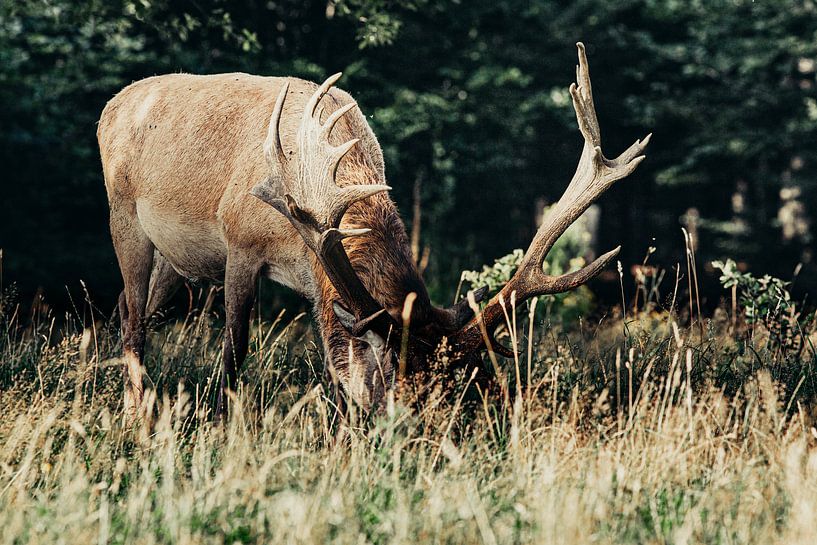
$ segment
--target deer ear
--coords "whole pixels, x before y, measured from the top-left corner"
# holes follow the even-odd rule
[[[377,350],[381,351],[386,347],[386,343],[385,339],[371,329],[366,327],[368,321],[358,322],[353,314],[336,301],[333,304],[333,310],[340,323],[349,334],[365,342]]]
[[[345,330],[351,334],[354,329],[357,322],[356,317],[339,303],[336,300],[333,304],[333,309],[336,316]]]
[[[277,186],[280,184],[275,184],[271,176],[263,179],[259,182],[250,190],[250,194],[263,201],[271,205],[282,197],[282,195]]]
[[[281,196],[280,188],[280,184],[274,183],[273,178],[269,177],[256,184],[249,193],[255,197],[269,205],[288,219],[292,221],[288,198],[290,196]]]
[[[387,347],[386,341],[381,336],[370,329],[368,330],[359,338],[371,346],[375,350],[380,353],[384,352]]]

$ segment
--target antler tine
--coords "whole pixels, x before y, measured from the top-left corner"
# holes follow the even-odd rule
[[[321,117],[324,110],[321,101],[342,74],[338,73],[326,79],[315,91],[306,104],[297,138],[300,162],[299,169],[299,182],[292,192],[293,199],[319,223],[327,228],[337,228],[343,216],[350,206],[360,200],[392,188],[385,185],[359,185],[339,187],[335,182],[341,160],[355,147],[359,140],[354,138],[337,146],[330,145],[329,138],[333,129],[341,118],[357,106],[354,102],[341,106],[329,115],[325,122],[321,123]]]
[[[592,92],[592,86],[589,73],[589,65],[587,60],[585,47],[583,43],[577,43],[579,63],[576,67],[576,82],[571,83],[569,90],[573,101],[575,110],[579,118],[580,129],[585,138],[590,141],[592,146],[595,147],[600,145],[600,129],[595,110]],[[577,107],[577,102],[581,104]]]
[[[326,143],[330,155],[332,159],[331,175],[333,180],[335,180],[337,175],[337,171],[339,167],[341,159],[355,147],[359,141],[359,139],[355,138],[335,147],[328,144],[328,137]],[[328,131],[326,131],[326,135],[328,136]]]
[[[280,120],[282,111],[289,87],[289,81],[286,81],[278,95],[271,117],[266,140],[264,146],[265,157],[271,168],[275,170],[284,165],[287,161],[280,138]]]
[[[555,277],[546,274],[543,270],[544,259],[557,240],[578,217],[605,191],[615,182],[631,174],[645,158],[642,154],[652,135],[637,141],[615,159],[609,160],[602,153],[600,128],[595,110],[589,69],[584,44],[577,43],[579,63],[576,68],[576,80],[569,88],[579,128],[584,140],[581,156],[574,175],[564,193],[543,220],[515,275],[487,305],[480,317],[475,318],[451,339],[453,345],[465,350],[478,348],[485,342],[478,328],[478,319],[482,320],[492,339],[492,332],[503,318],[500,299],[511,300],[511,293],[516,292],[515,300],[517,305],[533,296],[558,293],[573,289],[592,279],[618,254],[620,247],[606,253],[578,271]]]
[[[649,133],[643,140],[639,139],[635,141],[632,145],[615,159],[609,162],[614,163],[617,165],[631,163],[635,162],[636,166],[646,157],[642,155],[644,150],[651,140],[652,133]]]
[[[316,109],[322,98],[329,90],[342,76],[342,72],[339,72],[328,77],[318,88],[310,98],[305,107],[304,112],[304,118],[310,117],[310,118],[315,116]]]
[[[342,106],[335,111],[327,118],[322,127],[321,137],[328,142],[328,139],[332,130],[341,117],[349,111],[357,106],[356,102],[352,102],[343,106]],[[358,139],[354,139],[355,144]]]

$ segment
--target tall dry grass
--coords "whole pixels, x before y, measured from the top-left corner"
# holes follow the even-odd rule
[[[84,330],[67,324],[60,334],[47,322],[24,329],[12,327],[6,315],[0,375],[0,543],[451,543],[817,543],[817,432],[814,428],[814,353],[807,350],[791,355],[731,326],[731,319],[709,320],[707,330],[678,328],[672,315],[647,311],[629,319],[565,328],[536,321],[531,329],[519,315],[519,358],[503,365],[495,388],[482,392],[463,375],[433,390],[419,410],[392,398],[379,417],[351,413],[346,423],[336,422],[333,403],[322,380],[320,356],[303,318],[256,324],[241,393],[233,401],[232,419],[220,427],[209,419],[217,376],[221,330],[205,315],[163,325],[151,334],[147,367],[153,383],[153,421],[130,428],[122,425],[118,335],[110,324]]]

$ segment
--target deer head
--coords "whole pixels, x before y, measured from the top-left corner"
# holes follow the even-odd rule
[[[619,248],[610,251],[578,271],[555,277],[543,272],[543,261],[558,238],[611,184],[631,174],[644,158],[642,154],[651,136],[636,142],[615,159],[606,159],[601,150],[600,130],[594,107],[588,65],[583,44],[579,43],[576,81],[569,88],[584,144],[577,169],[564,194],[543,220],[516,273],[476,316],[473,311],[484,295],[485,289],[470,293],[467,298],[451,309],[431,308],[419,314],[389,312],[369,293],[352,265],[343,244],[344,239],[365,234],[368,229],[340,229],[341,219],[352,204],[389,190],[387,185],[356,185],[338,186],[335,180],[339,163],[357,143],[356,138],[335,147],[329,143],[330,133],[340,119],[357,104],[352,103],[338,108],[321,123],[320,101],[341,75],[330,76],[316,91],[307,103],[295,138],[297,153],[290,159],[284,153],[279,130],[279,123],[288,88],[282,88],[273,111],[264,148],[274,183],[260,183],[252,192],[287,218],[313,252],[339,297],[334,306],[338,321],[355,341],[351,343],[352,357],[372,368],[378,368],[385,383],[391,382],[396,370],[406,374],[428,369],[430,361],[441,345],[446,345],[454,365],[468,364],[478,359],[483,351],[488,350],[507,356],[513,355],[495,341],[494,332],[510,309],[535,296],[558,293],[573,289],[592,279],[617,255]],[[374,402],[380,396],[374,393],[371,397]],[[275,187],[285,187],[283,195]]]
[[[342,74],[334,74],[318,87],[305,106],[295,138],[295,151],[290,158],[285,154],[279,126],[289,87],[284,84],[274,107],[264,148],[271,175],[253,188],[252,194],[268,204],[288,219],[317,258],[322,270],[338,294],[333,308],[338,323],[343,327],[350,360],[355,362],[357,386],[345,385],[360,391],[361,381],[369,392],[358,391],[352,395],[365,405],[375,404],[398,370],[408,373],[421,369],[443,337],[461,329],[475,315],[466,300],[446,309],[420,304],[402,309],[385,309],[367,289],[353,266],[342,240],[367,234],[369,229],[341,229],[340,225],[345,213],[356,202],[368,199],[371,206],[379,205],[372,197],[389,190],[389,186],[370,184],[338,186],[336,179],[340,162],[359,142],[355,138],[335,147],[328,141],[333,129],[346,113],[356,107],[355,103],[345,104],[326,116],[320,106],[321,101]],[[487,290],[477,290],[473,295],[479,301]],[[423,285],[419,284],[423,302],[428,299]]]

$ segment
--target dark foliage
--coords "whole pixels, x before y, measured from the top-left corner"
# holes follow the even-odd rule
[[[603,197],[599,251],[623,242],[623,263],[639,263],[648,245],[658,246],[654,259],[668,268],[684,258],[680,226],[697,215],[698,263],[730,256],[758,271],[789,278],[797,262],[805,263],[794,291],[815,279],[807,212],[817,209],[817,91],[815,87],[817,8],[811,1],[757,2],[678,2],[666,0],[491,1],[287,0],[272,2],[180,1],[0,0],[0,157],[4,170],[0,190],[0,245],[3,249],[3,284],[15,283],[26,298],[42,287],[57,306],[68,304],[63,286],[76,293],[84,279],[95,299],[110,308],[121,285],[107,230],[107,208],[95,138],[95,122],[106,101],[127,83],[153,74],[177,71],[208,73],[239,70],[262,74],[290,74],[318,80],[339,69],[346,74],[341,84],[357,98],[384,146],[392,193],[409,221],[415,180],[422,180],[423,241],[432,251],[428,277],[438,300],[448,300],[462,268],[473,268],[529,242],[538,198],[551,202],[568,182],[579,153],[580,139],[566,91],[575,63],[574,43],[582,39],[587,45],[607,151],[612,156],[650,129],[656,133],[647,160],[636,175]]]

